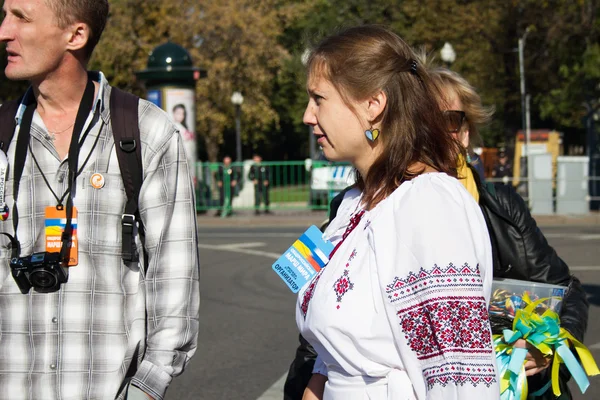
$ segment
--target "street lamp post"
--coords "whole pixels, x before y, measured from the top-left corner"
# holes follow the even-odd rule
[[[440,51],[441,58],[446,64],[449,69],[450,65],[456,60],[456,53],[453,48],[453,47],[449,42],[445,42],[445,43],[441,50]]]
[[[527,188],[527,194],[528,204],[531,205],[530,198],[531,179],[530,159],[529,154],[531,150],[531,133],[529,121],[529,108],[527,102],[527,98],[525,80],[524,53],[524,48],[526,39],[530,31],[530,27],[527,27],[523,36],[518,41],[519,66],[520,76],[520,86],[522,109],[522,128],[525,134],[525,145],[523,148],[523,157],[525,157]]]
[[[236,109],[235,121],[236,135],[236,161],[242,162],[241,132],[241,106],[244,100],[243,96],[240,92],[236,91],[231,95],[231,101],[234,105]]]

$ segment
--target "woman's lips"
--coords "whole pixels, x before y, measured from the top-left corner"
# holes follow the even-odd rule
[[[319,145],[325,142],[326,142],[327,138],[326,135],[322,134],[315,134],[316,138],[317,138],[317,142]]]

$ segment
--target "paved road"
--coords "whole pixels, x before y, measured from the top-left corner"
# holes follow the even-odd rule
[[[270,269],[272,263],[305,228],[282,225],[275,227],[253,227],[247,224],[239,227],[200,227],[200,248],[202,264],[201,283],[202,297],[200,342],[198,351],[187,371],[175,381],[167,394],[170,399],[218,399],[281,400],[281,378],[287,370],[297,342],[297,333],[294,318],[295,297]],[[592,306],[586,344],[591,348],[596,359],[600,361],[600,226],[556,226],[543,229],[550,241],[585,284]],[[575,399],[600,399],[600,378],[591,378],[592,384],[585,396],[575,394]]]

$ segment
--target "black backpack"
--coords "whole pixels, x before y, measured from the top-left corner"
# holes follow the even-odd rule
[[[122,218],[122,260],[127,263],[140,261],[135,242],[135,236],[138,232],[143,241],[143,227],[138,208],[138,199],[143,177],[143,172],[140,134],[138,122],[138,97],[113,87],[111,91],[110,108],[111,121],[116,152],[126,194],[127,201]],[[0,149],[6,154],[14,133],[16,125],[15,117],[21,100],[14,100],[4,103],[0,108]]]

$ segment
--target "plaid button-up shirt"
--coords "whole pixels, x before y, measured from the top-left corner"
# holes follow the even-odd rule
[[[92,129],[80,148],[79,167],[85,166],[76,181],[74,204],[78,212],[77,228],[79,265],[69,268],[69,280],[55,293],[21,293],[11,274],[9,263],[11,252],[9,241],[0,235],[0,399],[111,399],[124,397],[124,390],[119,391],[131,363],[138,367],[131,382],[155,398],[162,398],[172,378],[180,373],[196,349],[199,313],[199,269],[194,192],[181,139],[174,124],[162,110],[146,101],[140,99],[139,114],[144,177],[139,200],[139,209],[145,228],[145,244],[149,270],[144,271],[143,263],[127,265],[121,260],[121,219],[127,199],[115,151],[109,112],[110,88],[102,73],[90,73],[91,77],[101,83],[95,103],[99,115],[90,114],[86,126],[92,123]],[[41,173],[59,196],[67,190],[68,162],[60,159],[41,119],[36,111],[31,128],[31,139],[18,195],[18,238],[21,244],[21,257],[45,250],[45,208],[57,204]],[[6,185],[6,200],[11,211],[13,203],[13,171],[9,169]],[[95,173],[101,173],[106,183],[100,188],[93,187],[89,179]],[[9,165],[13,165],[19,126],[8,150]],[[13,234],[12,211],[9,219],[0,223],[0,231]],[[16,115],[18,125],[24,109],[23,104]],[[137,237],[138,252],[143,255],[142,246]],[[32,152],[38,162],[40,169],[34,163]],[[31,99],[31,90],[23,101]]]

